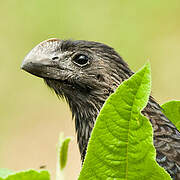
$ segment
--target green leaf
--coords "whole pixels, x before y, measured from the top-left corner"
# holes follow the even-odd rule
[[[61,154],[59,154],[60,158],[60,163],[59,161],[60,165],[60,169],[63,170],[65,167],[67,162],[67,158],[68,146],[71,139],[70,137],[67,137],[64,139],[61,137],[60,143],[61,142],[59,153]]]
[[[150,65],[148,63],[138,72],[126,81],[125,81],[117,88],[116,92],[109,97],[102,109],[97,119],[90,139],[84,164],[80,173],[79,180],[93,179],[105,179],[134,180],[138,179],[145,180],[167,180],[171,179],[168,173],[158,165],[155,159],[156,155],[153,143],[152,127],[148,119],[139,112],[146,106],[149,98],[151,86]]]
[[[180,101],[171,101],[169,102],[168,102],[164,104],[161,106],[163,110],[163,112],[170,121],[176,126],[179,131],[180,131]]]
[[[59,138],[58,151],[58,158],[57,165],[56,176],[56,180],[64,179],[63,170],[65,168],[67,161],[68,146],[70,141],[73,138],[69,137],[64,138],[64,137],[63,133],[61,133]]]
[[[0,171],[0,177],[3,178],[4,178],[13,173],[15,173],[13,171],[5,168],[1,168]]]
[[[2,170],[0,171],[3,172],[3,171],[7,174],[2,175],[2,172],[1,175],[0,180],[50,180],[50,175],[49,175],[48,171],[43,170],[41,171],[30,170],[18,172],[13,173],[9,171],[9,172],[5,170],[6,171]]]

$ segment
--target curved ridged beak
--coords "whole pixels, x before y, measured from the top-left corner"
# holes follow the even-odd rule
[[[39,57],[34,57],[36,56],[29,58],[25,58],[22,63],[21,68],[22,69],[30,73],[39,77],[48,77],[49,75],[48,71],[48,67],[51,67],[52,66],[51,61],[50,59],[46,59],[42,58],[42,59]]]
[[[51,39],[44,41],[38,45],[29,52],[24,59],[20,68],[30,73],[39,77],[45,78],[49,78],[58,79],[58,77],[56,77],[60,74],[58,73],[59,69],[56,66],[55,61],[54,63],[50,57],[51,53],[56,49],[59,44],[60,40],[58,39]]]

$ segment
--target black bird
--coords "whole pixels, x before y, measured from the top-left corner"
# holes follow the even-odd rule
[[[77,134],[77,140],[78,142],[82,160],[83,162],[86,152],[87,144],[97,116],[103,104],[110,94],[114,92],[118,85],[130,77],[133,73],[128,66],[114,49],[104,44],[96,42],[80,40],[76,41],[55,39],[49,39],[39,44],[30,51],[25,58],[22,65],[22,69],[36,76],[43,78],[47,85],[54,90],[59,97],[65,98],[69,105],[75,120],[75,126]],[[152,124],[154,132],[154,144],[157,154],[156,159],[160,166],[162,166],[171,176],[175,180],[180,179],[180,133],[161,111],[160,107],[151,96],[147,105],[142,112],[150,121]]]

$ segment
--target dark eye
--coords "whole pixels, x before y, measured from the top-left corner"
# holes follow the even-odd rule
[[[80,55],[76,55],[73,59],[73,62],[78,65],[80,66],[84,66],[88,64],[89,60],[88,56],[82,54],[78,54]]]

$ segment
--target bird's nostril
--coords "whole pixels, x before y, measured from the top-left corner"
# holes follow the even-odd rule
[[[60,58],[57,56],[53,57],[52,56],[52,60],[56,60]]]

